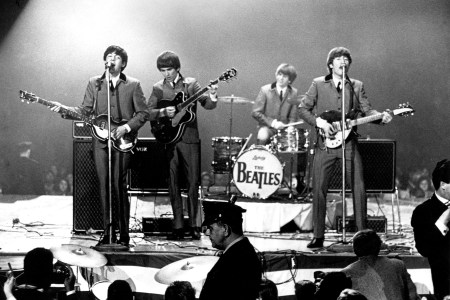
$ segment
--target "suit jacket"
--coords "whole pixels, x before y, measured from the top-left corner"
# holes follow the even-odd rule
[[[247,238],[243,239],[230,247],[220,258],[208,274],[200,294],[200,300],[255,300],[258,296],[258,292],[262,274],[260,262],[253,247]]]
[[[187,78],[181,77],[175,85],[174,87],[164,79],[158,82],[153,86],[151,95],[148,100],[148,108],[150,112],[150,120],[153,121],[160,117],[158,102],[162,100],[172,101],[179,92],[184,92],[187,97],[187,99],[202,88],[195,78],[185,77]],[[197,118],[195,117],[193,121],[186,124],[181,140],[186,143],[199,143],[199,136]],[[210,96],[203,95],[197,100],[205,109],[210,110],[216,108],[217,102],[211,100]],[[196,101],[192,108],[192,112],[196,115],[197,106]]]
[[[252,117],[258,121],[258,127],[265,126],[270,127],[274,119],[282,122],[286,124],[289,123],[294,122],[298,119],[297,108],[295,103],[297,99],[297,89],[290,86],[287,87],[285,95],[283,95],[283,99],[280,101],[275,82],[271,84],[268,84],[262,87],[253,105]]]
[[[378,257],[363,257],[359,260],[351,264],[342,270],[346,275],[351,277],[352,283],[352,288],[359,291],[366,296],[368,300],[419,300],[415,285],[412,281],[404,263],[399,259],[383,257]]]
[[[315,78],[312,83],[306,94],[301,98],[299,108],[299,116],[309,124],[316,127],[316,118],[322,113],[330,110],[341,111],[342,99],[342,94],[338,92],[334,84],[331,74],[316,78]],[[350,79],[350,83],[346,81],[345,88],[345,106],[347,109],[346,114],[352,110],[358,110],[361,115],[371,115],[377,113],[372,107],[366,95],[363,84],[361,81],[354,79]]]
[[[447,208],[434,194],[431,198],[416,207],[413,212],[411,222],[414,232],[416,247],[419,252],[422,256],[427,257],[430,265],[435,295],[437,295],[439,300],[446,295],[450,294],[450,233],[443,235],[436,226],[435,223],[440,216]]]
[[[110,93],[111,117],[114,121],[119,122],[126,121],[132,130],[136,131],[145,124],[149,117],[143,91],[138,80],[121,73],[115,89]],[[76,111],[85,115],[93,114],[97,116],[103,114],[107,114],[108,110],[107,96],[108,90],[108,84],[105,79],[105,73],[101,76],[90,77],[86,90],[83,102],[79,107],[75,108]],[[108,143],[101,143],[94,139],[94,145],[97,147],[106,147]]]

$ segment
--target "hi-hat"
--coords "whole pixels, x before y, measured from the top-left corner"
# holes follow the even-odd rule
[[[49,248],[55,258],[64,263],[75,266],[92,268],[95,267],[100,267],[106,265],[107,259],[103,254],[91,248],[73,244],[64,244],[59,247],[55,247]]]
[[[219,257],[215,256],[196,256],[177,261],[170,264],[164,267],[158,271],[155,275],[155,280],[160,283],[165,284],[169,284],[175,281],[185,281],[194,282],[206,279],[208,273],[219,259]]]
[[[244,104],[251,104],[254,102],[248,99],[247,98],[234,96],[232,95],[233,96],[228,96],[218,97],[218,100],[221,102],[227,103]]]

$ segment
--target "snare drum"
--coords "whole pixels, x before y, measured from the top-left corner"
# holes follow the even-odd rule
[[[275,150],[281,152],[291,152],[306,151],[309,146],[309,130],[300,128],[296,128],[292,126],[283,129],[277,130],[277,132],[272,138],[272,144]]]
[[[245,139],[238,137],[212,137],[212,146],[214,150],[214,159],[212,165],[214,173],[227,173],[231,171],[231,167],[234,161],[245,143]]]
[[[106,300],[107,298],[108,293],[108,289],[112,282],[107,280],[102,280],[104,281],[99,281],[93,284],[91,288],[91,291],[97,300]]]
[[[276,191],[281,185],[283,178],[283,169],[282,165],[276,156],[270,152],[264,147],[257,146],[248,150],[247,150],[238,157],[233,168],[233,180],[238,190],[243,194],[248,197],[259,199],[266,199]]]

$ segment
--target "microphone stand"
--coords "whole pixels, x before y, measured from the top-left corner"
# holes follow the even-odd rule
[[[118,251],[127,250],[128,248],[122,245],[113,243],[112,240],[113,234],[115,234],[115,230],[112,225],[114,221],[113,218],[113,212],[112,189],[112,155],[111,132],[111,114],[110,77],[110,67],[114,66],[107,63],[105,66],[105,78],[107,82],[107,115],[108,121],[107,125],[108,133],[107,143],[108,155],[108,194],[109,216],[108,214],[109,223],[107,228],[109,237],[108,244],[99,245],[93,248],[100,251]],[[121,195],[116,195],[119,197]]]
[[[346,118],[345,109],[345,85],[346,75],[345,71],[346,67],[344,65],[342,75],[342,88],[341,93],[342,91],[341,114],[341,123],[342,143],[341,147],[342,151],[342,201],[343,205],[342,214],[342,243],[345,244],[347,243],[346,238],[346,209],[347,211],[346,202],[346,193],[345,195],[346,189],[346,165],[345,152],[346,148],[345,141],[345,135],[346,123],[345,116]]]

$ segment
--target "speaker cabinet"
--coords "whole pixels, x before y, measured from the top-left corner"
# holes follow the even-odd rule
[[[100,198],[98,177],[97,178],[93,156],[92,148],[90,139],[76,140],[73,141],[73,212],[73,228],[75,232],[85,231],[91,229],[97,231],[103,230],[102,212]]]
[[[375,139],[371,140],[361,139],[358,142],[359,151],[362,159],[365,187],[367,193],[390,192],[395,192],[396,144],[394,140]],[[328,191],[331,192],[341,192],[342,188],[342,171],[341,163],[339,160],[333,167],[330,177]],[[351,192],[350,183],[346,181],[346,191]]]
[[[169,174],[168,165],[165,153],[165,145],[157,142],[154,138],[140,138],[137,143],[133,151],[130,168],[128,171],[128,185],[129,191],[139,191],[159,193],[168,193],[168,184],[167,179]],[[180,176],[179,180],[182,190],[187,190],[187,185],[183,172],[180,172]]]

